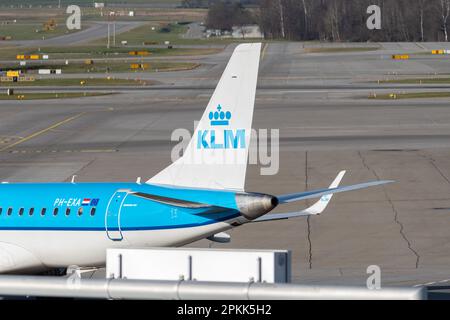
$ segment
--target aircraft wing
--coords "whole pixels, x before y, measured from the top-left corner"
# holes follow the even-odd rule
[[[321,197],[318,201],[308,208],[298,212],[277,213],[273,214],[267,214],[256,219],[251,222],[258,222],[278,220],[321,214],[326,208],[332,199],[334,193],[342,192],[360,189],[372,186],[375,186],[393,182],[394,181],[376,181],[343,187],[339,187],[339,185],[346,172],[347,171],[341,171],[330,185],[328,189],[323,189],[299,193],[282,195],[277,197],[280,204],[293,202],[313,198]]]

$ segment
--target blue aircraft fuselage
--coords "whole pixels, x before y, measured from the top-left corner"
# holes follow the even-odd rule
[[[0,272],[34,272],[56,267],[66,267],[70,265],[87,266],[104,266],[106,249],[122,247],[140,247],[181,246],[216,234],[259,217],[272,209],[277,203],[273,196],[241,192],[161,186],[152,184],[122,183],[1,183],[0,191]]]
[[[171,229],[200,226],[230,219],[239,216],[239,210],[236,203],[235,192],[170,188],[146,184],[124,183],[14,183],[14,184],[0,184],[0,230],[35,230],[122,231]],[[211,212],[211,206],[220,207],[224,209]],[[176,199],[181,201],[175,202],[169,199]],[[189,203],[196,203],[195,207]]]

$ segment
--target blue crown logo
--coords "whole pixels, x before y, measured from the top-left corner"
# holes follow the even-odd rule
[[[209,118],[211,121],[211,126],[225,126],[229,125],[229,122],[232,116],[230,111],[222,111],[222,107],[219,103],[215,112],[211,111],[209,114]]]

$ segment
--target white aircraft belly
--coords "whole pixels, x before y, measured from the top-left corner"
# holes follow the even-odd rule
[[[18,245],[4,242],[0,242],[0,273],[11,272],[16,272],[39,271],[45,269],[41,261],[31,252]]]
[[[110,248],[133,247],[150,247],[181,246],[198,240],[213,234],[227,230],[231,228],[230,222],[221,222],[213,224],[196,227],[153,230],[123,231],[123,241],[113,241],[109,239],[104,231],[64,231],[32,230],[26,231],[20,230],[0,231],[0,272],[7,272],[25,270],[39,271],[51,268],[66,267],[71,265],[84,266],[104,266],[106,259],[106,249]]]
[[[126,240],[118,242],[112,241],[108,239],[104,231],[59,231],[37,230],[13,230],[9,231],[0,231],[0,243],[3,241],[9,241],[23,248],[39,261],[45,269],[59,267],[66,267],[70,265],[86,266],[94,266],[104,264],[105,258],[105,248],[111,247],[128,246]]]
[[[196,227],[154,230],[130,231],[124,233],[124,237],[134,246],[162,247],[171,246],[182,246],[207,237],[216,233],[224,231],[232,228],[231,222],[237,220],[235,219],[226,222],[222,222]]]

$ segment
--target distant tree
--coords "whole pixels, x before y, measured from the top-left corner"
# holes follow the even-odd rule
[[[231,30],[232,24],[232,17],[230,7],[230,5],[223,2],[219,2],[210,6],[208,12],[206,20],[206,26],[211,29]]]
[[[255,20],[251,13],[247,10],[241,5],[237,4],[239,5],[234,5],[234,8],[232,9],[233,13],[232,12],[233,16],[232,20],[233,22],[233,26],[234,26],[238,27],[242,35],[243,40],[245,38],[245,34],[246,32],[244,27],[247,25],[256,23],[255,22]]]
[[[424,18],[426,3],[430,3],[425,0],[418,0],[419,21],[420,25],[420,41],[424,42]]]
[[[204,8],[208,7],[209,3],[208,0],[182,0],[181,2],[181,6],[185,8]]]
[[[341,4],[339,0],[330,0],[330,3],[325,13],[326,25],[326,29],[328,36],[327,38],[333,41],[341,41],[340,24],[341,19],[340,15],[343,13]]]
[[[444,38],[447,43],[448,41],[448,19],[450,15],[450,0],[440,0],[441,10],[441,17],[442,29],[444,34]]]
[[[261,0],[259,13],[258,18],[258,23],[262,32],[266,38],[272,38],[270,39],[281,37],[282,33],[281,34],[280,11],[280,7],[278,1],[270,0]]]
[[[266,38],[285,38],[291,40],[317,40],[340,41],[438,41],[442,40],[449,41],[450,7],[450,0],[311,0],[260,0],[260,8],[257,21]],[[381,7],[382,30],[370,30],[366,27],[367,13],[367,7],[374,4]]]
[[[206,22],[206,26],[211,29],[217,29],[231,31],[233,26],[237,26],[242,28],[242,26],[254,23],[254,19],[250,12],[246,9],[239,3],[233,3],[220,1],[211,5],[208,11]]]
[[[310,38],[311,20],[311,13],[313,5],[313,0],[302,0],[303,21],[303,39],[308,39]]]

